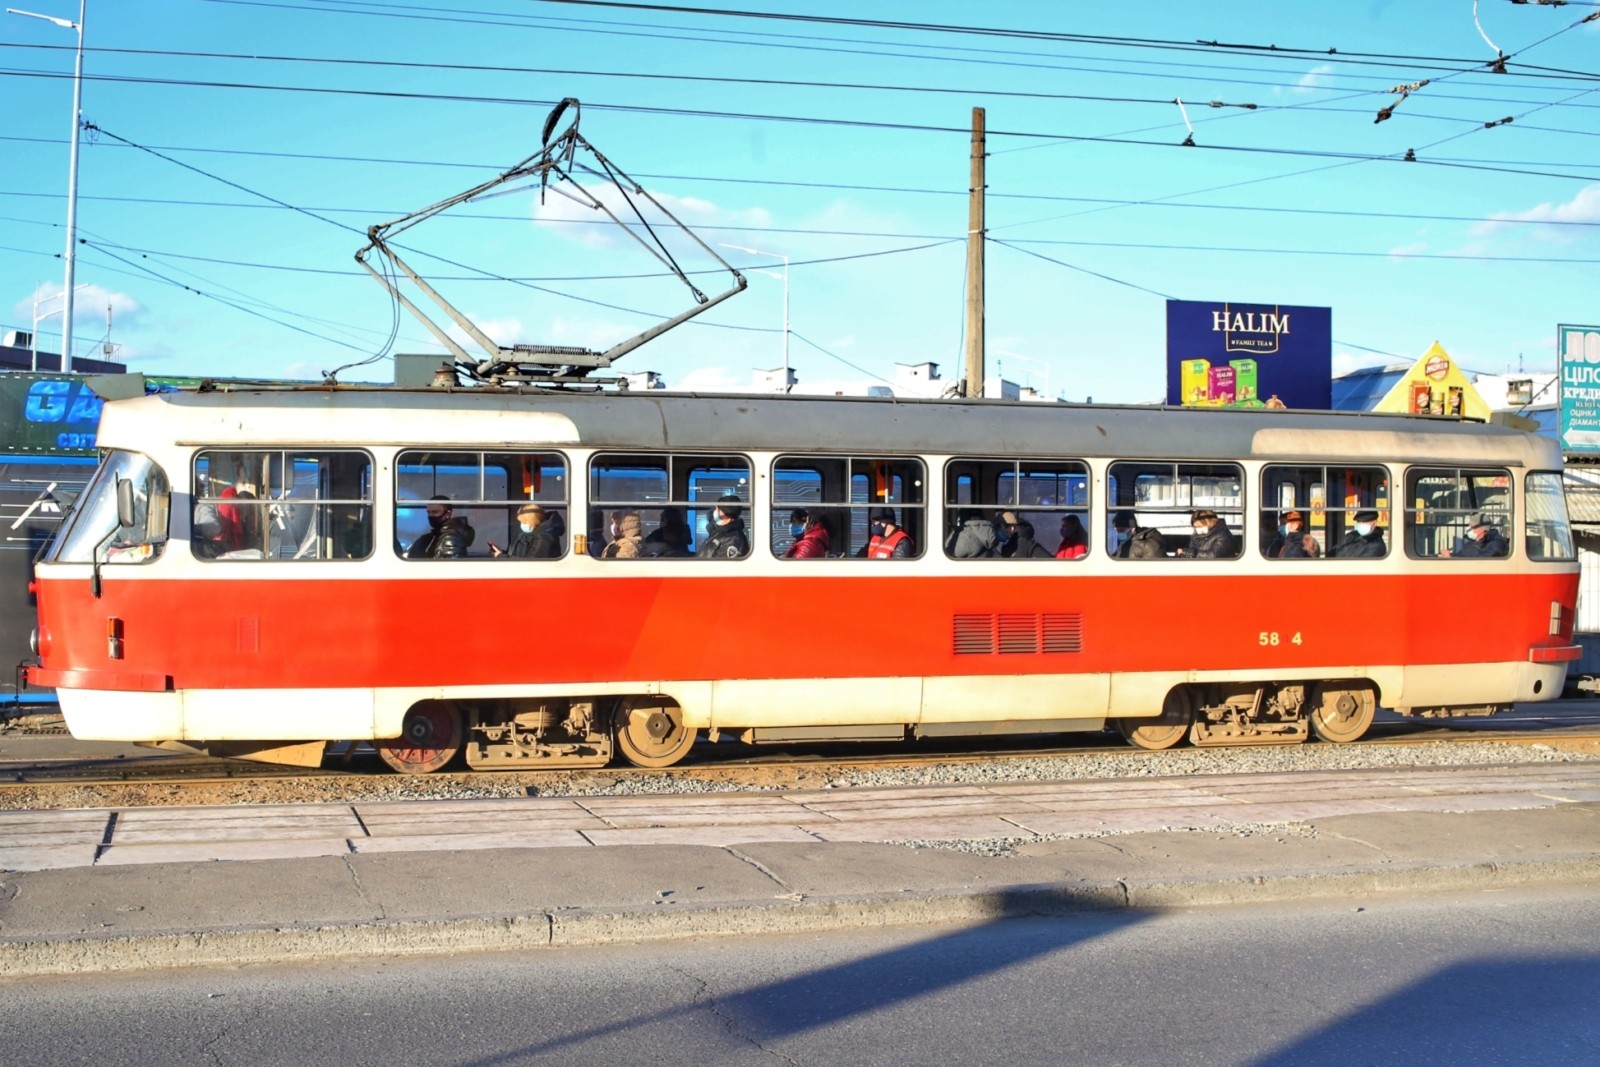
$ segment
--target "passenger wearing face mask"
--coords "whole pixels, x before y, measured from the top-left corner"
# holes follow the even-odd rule
[[[789,533],[795,540],[784,553],[784,559],[819,559],[827,557],[830,543],[827,527],[820,522],[820,516],[813,516],[803,509],[795,509],[790,516]]]
[[[1164,536],[1156,529],[1138,527],[1133,511],[1123,510],[1114,513],[1113,524],[1117,539],[1115,554],[1118,558],[1139,559],[1162,559],[1167,557],[1167,546]]]
[[[503,550],[491,540],[488,546],[494,558],[533,558],[546,559],[559,557],[561,550],[557,535],[542,505],[535,503],[526,503],[518,511],[519,532],[508,548]]]
[[[601,559],[627,559],[640,558],[643,554],[642,526],[639,516],[633,512],[623,513],[613,513],[610,529],[612,538],[602,551]]]
[[[1188,547],[1183,554],[1188,558],[1205,559],[1222,559],[1233,558],[1237,553],[1235,539],[1225,523],[1211,509],[1199,509],[1192,513],[1191,520],[1193,533]]]
[[[723,559],[742,559],[749,553],[748,539],[742,517],[742,506],[737,497],[725,496],[713,507],[708,515],[706,535],[700,542],[696,551],[696,558]]]
[[[870,518],[870,540],[863,553],[867,559],[899,559],[910,558],[914,555],[915,547],[909,535],[896,524],[894,510],[885,508],[872,511]]]
[[[1303,514],[1296,510],[1291,510],[1283,515],[1276,536],[1269,546],[1267,552],[1268,558],[1314,558],[1321,556],[1321,549],[1316,539],[1305,532]]]
[[[427,506],[429,530],[417,538],[406,551],[405,558],[416,559],[460,558],[466,556],[476,533],[464,518],[455,517],[448,497],[440,495],[431,498]]]
[[[1355,513],[1353,530],[1348,532],[1332,554],[1339,558],[1383,557],[1388,553],[1382,530],[1377,524],[1379,516],[1376,510],[1362,510]]]

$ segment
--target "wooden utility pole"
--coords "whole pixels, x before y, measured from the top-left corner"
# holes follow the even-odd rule
[[[964,391],[967,397],[981,397],[984,393],[985,365],[985,284],[984,280],[985,232],[985,110],[973,107],[969,199],[969,225],[967,255]]]

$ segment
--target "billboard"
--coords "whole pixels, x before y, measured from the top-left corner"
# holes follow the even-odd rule
[[[1559,370],[1559,440],[1565,452],[1600,454],[1600,326],[1559,325],[1557,343]]]
[[[1167,305],[1167,404],[1208,407],[1283,407],[1327,409],[1331,406],[1331,308],[1206,301],[1168,300]]]

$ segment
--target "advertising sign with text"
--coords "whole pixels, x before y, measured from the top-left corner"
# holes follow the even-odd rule
[[[1557,343],[1559,367],[1559,440],[1565,452],[1600,454],[1600,326],[1559,325]]]
[[[1331,308],[1171,300],[1167,301],[1167,403],[1171,405],[1238,408],[1281,407],[1328,409],[1331,405]]]

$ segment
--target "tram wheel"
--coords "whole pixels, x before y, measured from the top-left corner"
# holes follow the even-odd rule
[[[1310,723],[1312,731],[1319,740],[1335,743],[1347,743],[1355,741],[1364,735],[1373,723],[1376,710],[1376,696],[1371,686],[1361,683],[1324,683],[1314,690],[1311,702]]]
[[[1165,750],[1179,744],[1189,733],[1194,718],[1194,709],[1187,691],[1181,686],[1171,690],[1165,698],[1161,715],[1154,718],[1118,718],[1115,722],[1120,733],[1133,746],[1148,750]]]
[[[665,702],[624,700],[618,706],[613,721],[618,749],[629,763],[643,768],[663,768],[679,762],[691,750],[697,731],[684,727],[682,712],[677,705]]]
[[[411,708],[404,717],[400,738],[376,740],[374,745],[381,759],[393,770],[406,774],[425,774],[438,770],[450,762],[462,748],[462,721],[460,711],[455,705],[440,701],[424,701]]]

